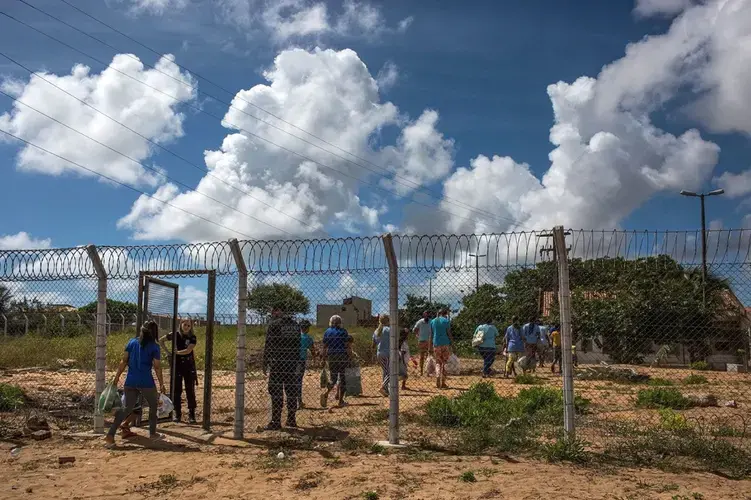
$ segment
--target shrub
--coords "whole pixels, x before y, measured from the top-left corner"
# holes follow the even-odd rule
[[[375,491],[367,491],[362,494],[362,497],[366,500],[378,500],[379,498],[379,494]]]
[[[541,387],[532,387],[520,391],[515,399],[519,412],[523,415],[531,417],[537,422],[551,424],[558,424],[563,422],[564,405],[562,392],[551,388]],[[589,406],[590,401],[575,395],[575,411],[580,414],[586,412]]]
[[[652,386],[672,386],[675,384],[670,380],[662,378],[652,378],[647,381],[647,385]]]
[[[542,447],[542,453],[546,460],[552,462],[567,461],[577,463],[582,463],[588,460],[588,455],[585,449],[586,443],[579,439],[568,439],[560,437],[553,443],[544,444]]]
[[[0,383],[0,411],[13,411],[23,406],[26,399],[23,390],[18,386],[5,383]]]
[[[681,414],[669,408],[664,408],[659,410],[660,422],[660,427],[666,431],[683,432],[691,430],[691,427],[686,418]]]
[[[692,370],[705,371],[709,370],[710,368],[709,364],[705,361],[700,361],[689,364]]]
[[[460,481],[467,483],[473,483],[477,481],[477,480],[473,471],[467,471],[463,473],[462,473],[460,477]]]
[[[514,381],[516,384],[527,385],[539,385],[543,382],[541,378],[530,374],[520,374],[515,377]]]
[[[707,384],[708,380],[705,376],[695,374],[691,374],[684,379],[683,382],[686,385],[694,385]]]
[[[444,396],[437,396],[430,399],[426,405],[426,414],[431,423],[446,427],[456,427],[460,425],[461,421],[459,416],[455,410],[453,401]]]
[[[637,399],[636,406],[642,408],[660,409],[660,408],[683,409],[689,408],[691,404],[690,400],[684,396],[681,392],[676,389],[670,388],[653,388],[640,390],[637,394]]]

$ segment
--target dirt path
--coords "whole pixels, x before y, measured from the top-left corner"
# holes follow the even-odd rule
[[[441,456],[427,453],[377,455],[364,450],[346,451],[326,442],[315,443],[312,451],[287,451],[284,460],[275,459],[277,452],[252,445],[232,446],[221,438],[177,438],[171,435],[159,449],[146,448],[147,440],[139,438],[112,451],[104,449],[98,439],[63,439],[27,444],[17,459],[10,458],[11,443],[0,443],[0,499],[178,498],[182,500],[212,498],[286,499],[301,497],[330,500],[364,498],[367,491],[377,492],[379,499],[478,499],[482,498],[535,499],[573,498],[580,499],[751,499],[751,481],[733,481],[709,474],[672,474],[651,470],[584,468],[523,460]],[[75,464],[58,465],[60,456],[76,457]],[[463,482],[460,475],[472,471],[476,482]]]

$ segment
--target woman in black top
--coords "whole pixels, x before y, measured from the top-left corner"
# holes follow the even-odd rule
[[[197,405],[195,389],[198,383],[195,360],[193,352],[197,342],[192,326],[192,322],[188,320],[183,320],[180,326],[180,330],[175,338],[176,355],[175,380],[174,409],[173,422],[180,422],[182,411],[181,402],[184,380],[188,407],[190,424],[196,424],[195,411]],[[172,332],[160,339],[161,346],[169,353],[164,341],[173,339]]]

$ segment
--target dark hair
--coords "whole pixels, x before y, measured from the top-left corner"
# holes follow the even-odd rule
[[[440,310],[440,315],[443,316],[448,315],[448,309],[444,309],[446,308]]]
[[[514,315],[516,316],[512,316],[511,320],[512,324],[517,323],[518,323],[518,316]]]
[[[141,346],[144,347],[150,343],[157,341],[158,335],[158,326],[156,322],[152,321],[148,321],[142,326],[141,330],[139,340]]]
[[[399,343],[400,347],[403,342],[404,342],[408,339],[410,332],[409,328],[405,327],[403,327],[400,332]]]

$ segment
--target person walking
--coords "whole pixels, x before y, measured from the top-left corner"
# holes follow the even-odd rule
[[[522,335],[524,343],[524,351],[530,367],[533,370],[536,365],[537,349],[540,338],[540,328],[538,324],[536,316],[531,316],[528,323],[522,326]]]
[[[557,327],[553,327],[551,334],[551,342],[553,349],[553,361],[551,365],[551,372],[555,374],[555,368],[557,363],[559,370],[563,369],[562,368],[562,355],[561,338],[560,329]]]
[[[175,355],[176,363],[174,379],[175,383],[174,390],[174,407],[173,422],[180,423],[182,412],[182,395],[184,382],[189,416],[189,424],[197,424],[195,412],[197,406],[196,397],[196,387],[198,382],[194,351],[197,344],[197,339],[194,333],[191,320],[183,320],[180,325],[180,329],[176,334],[170,333],[160,339],[160,344],[166,352],[170,352],[165,341],[170,341],[174,338],[176,351]]]
[[[547,357],[550,347],[549,328],[546,326],[539,326],[540,336],[538,342],[537,347],[539,362],[539,367],[543,369],[545,358]]]
[[[401,329],[399,339],[399,376],[402,382],[401,387],[402,390],[407,390],[406,384],[408,377],[408,365],[411,358],[410,349],[408,341],[410,332],[409,328],[405,327]]]
[[[343,407],[347,404],[344,399],[346,386],[346,369],[349,365],[350,361],[350,351],[353,340],[347,331],[342,326],[342,317],[335,315],[330,318],[329,327],[325,332],[323,338],[322,359],[328,362],[330,375],[329,380],[329,385],[326,390],[322,393],[320,403],[323,408],[327,407],[327,402],[330,392],[335,385],[337,387],[336,396],[339,407]]]
[[[448,388],[446,381],[446,364],[451,355],[451,346],[453,342],[451,331],[450,322],[448,318],[448,310],[444,309],[440,311],[438,316],[431,321],[431,325],[432,335],[430,339],[429,352],[433,353],[436,363],[436,387],[445,389]]]
[[[515,363],[517,362],[524,351],[524,344],[517,316],[512,317],[512,323],[507,329],[504,338],[504,346],[507,353],[507,360],[504,375],[506,378],[511,374],[516,375]]]
[[[300,327],[293,317],[285,313],[278,307],[273,309],[271,321],[267,328],[263,357],[263,373],[268,376],[268,390],[271,401],[271,420],[264,430],[281,430],[281,417],[286,395],[287,413],[286,427],[297,427],[296,415],[299,398],[298,393],[298,379],[297,370],[300,354]]]
[[[127,374],[124,386],[125,406],[119,409],[105,439],[106,447],[113,447],[115,443],[115,435],[124,420],[133,413],[138,401],[139,395],[145,399],[149,406],[149,433],[151,439],[161,439],[157,432],[157,412],[159,397],[152,373],[153,368],[159,382],[159,390],[162,394],[166,393],[164,385],[160,357],[161,353],[158,343],[158,325],[153,321],[148,321],[142,326],[139,336],[130,340],[127,344],[113,381],[114,387],[118,386],[121,375],[127,369]]]
[[[306,369],[308,352],[314,344],[314,339],[309,334],[311,323],[307,320],[300,321],[300,357],[298,363],[296,372],[298,379],[298,409],[304,408],[303,395],[303,382]]]
[[[379,325],[373,335],[373,343],[376,353],[376,358],[382,370],[382,383],[379,392],[382,396],[387,397],[389,393],[390,370],[389,366],[390,354],[390,317],[384,314],[379,317]]]
[[[478,353],[483,357],[483,366],[482,377],[485,378],[491,376],[492,370],[492,366],[496,358],[497,352],[496,339],[498,336],[498,330],[493,324],[492,318],[478,326],[475,332],[475,336],[481,331],[483,336],[483,342],[477,347]]]
[[[416,322],[413,328],[413,332],[417,337],[418,341],[418,345],[420,373],[421,377],[424,373],[424,369],[425,361],[429,351],[430,339],[432,333],[430,321],[430,311],[424,311],[421,318]]]

